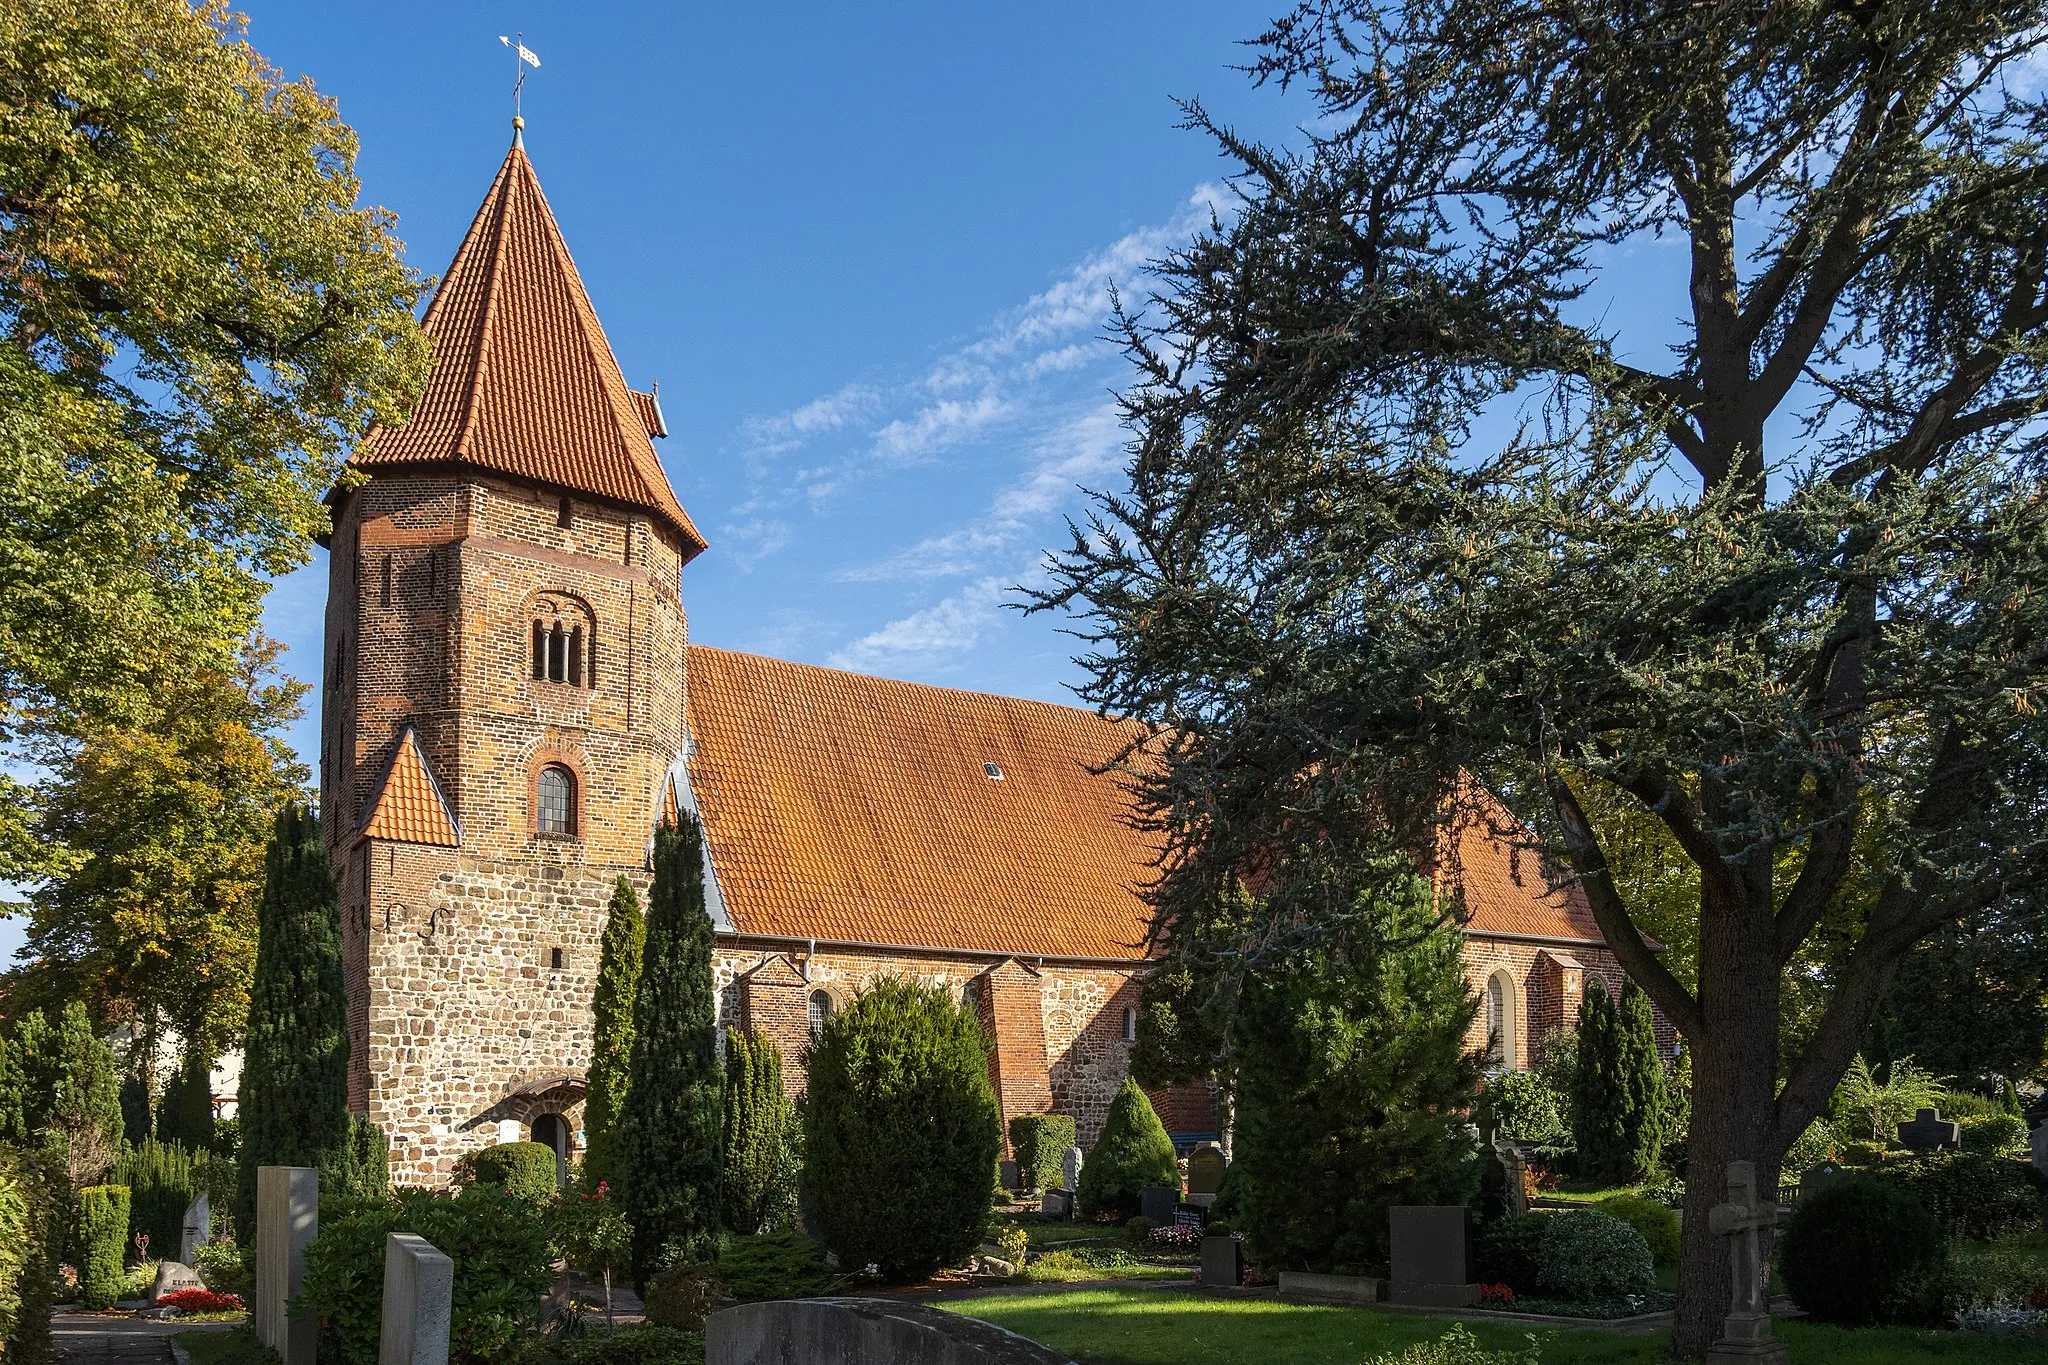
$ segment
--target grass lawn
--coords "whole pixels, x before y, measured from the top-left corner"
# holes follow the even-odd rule
[[[1051,1246],[1075,1246],[1102,1243],[1122,1244],[1128,1247],[1127,1235],[1122,1225],[1049,1217],[1035,1211],[997,1215],[998,1223],[1012,1223],[1026,1230],[1029,1248],[1035,1252]]]
[[[275,1358],[256,1343],[252,1324],[227,1330],[195,1331],[176,1334],[178,1341],[191,1358],[192,1365],[265,1365],[266,1360],[274,1364]]]
[[[1263,1300],[1213,1298],[1170,1291],[1091,1289],[1055,1294],[989,1298],[965,1302],[954,1309],[1032,1338],[1087,1365],[1347,1365],[1441,1335],[1450,1326],[1446,1320]],[[1792,1323],[1782,1325],[1794,1365],[1913,1365],[1948,1361],[2001,1365],[2043,1359],[2040,1345],[1947,1332],[1892,1329],[1849,1330]],[[1553,1329],[1539,1331],[1543,1361],[1662,1365],[1666,1338]],[[1485,1344],[1498,1348],[1522,1348],[1527,1328],[1475,1321],[1470,1328]]]

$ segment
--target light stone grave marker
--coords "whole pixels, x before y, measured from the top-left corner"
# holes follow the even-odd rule
[[[1064,1189],[1071,1193],[1077,1194],[1084,1158],[1083,1150],[1077,1146],[1069,1146],[1062,1157],[1062,1184]]]
[[[423,1238],[412,1234],[387,1234],[379,1358],[379,1365],[447,1365],[452,1315],[453,1261]]]
[[[201,1289],[205,1287],[197,1272],[190,1266],[176,1261],[166,1260],[159,1263],[148,1301],[154,1305],[167,1295],[190,1289]]]
[[[286,1307],[298,1297],[303,1285],[306,1249],[318,1232],[318,1171],[312,1168],[262,1166],[258,1172],[257,1229],[257,1261],[252,1309],[258,1342],[276,1352],[284,1365],[315,1365],[318,1323],[312,1319],[292,1320]]]
[[[2042,1125],[2034,1130],[2030,1136],[2032,1163],[2036,1169],[2048,1175],[2048,1121],[2044,1121]]]
[[[1728,1201],[1710,1210],[1710,1232],[1729,1239],[1732,1280],[1732,1305],[1721,1335],[1705,1357],[1708,1365],[1790,1365],[1786,1344],[1773,1336],[1766,1289],[1767,1266],[1760,1235],[1776,1226],[1780,1211],[1776,1203],[1759,1200],[1754,1163],[1736,1160],[1727,1166]]]
[[[185,1211],[182,1225],[179,1261],[186,1265],[196,1265],[198,1249],[210,1243],[210,1196],[202,1190]]]

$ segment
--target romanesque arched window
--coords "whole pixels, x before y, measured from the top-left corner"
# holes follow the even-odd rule
[[[1504,1069],[1516,1067],[1518,1053],[1516,1007],[1519,985],[1510,971],[1504,968],[1494,972],[1487,981],[1485,1001],[1489,1049],[1496,1065]]]
[[[807,1002],[808,1021],[812,1037],[815,1039],[820,1036],[829,1022],[833,1012],[833,1002],[829,992],[820,989],[810,992]]]
[[[576,829],[576,788],[574,776],[568,769],[559,765],[551,765],[540,770],[537,786],[537,830],[544,834],[574,835]]]
[[[535,605],[531,629],[531,677],[537,681],[549,681],[577,686],[595,686],[596,645],[594,627],[577,604],[554,599],[541,599]]]

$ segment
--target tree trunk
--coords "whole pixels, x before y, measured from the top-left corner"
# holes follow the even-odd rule
[[[1674,1355],[1702,1355],[1719,1336],[1731,1303],[1732,1274],[1726,1241],[1710,1233],[1710,1210],[1725,1200],[1727,1163],[1743,1159],[1755,1163],[1759,1198],[1775,1200],[1782,1150],[1777,1133],[1776,1102],[1780,980],[1768,887],[1760,902],[1732,886],[1704,896],[1698,1002],[1706,1024],[1703,1037],[1688,1040],[1693,1049],[1693,1086],[1677,1309],[1672,1341]],[[1711,903],[1722,896],[1752,901],[1749,905]]]

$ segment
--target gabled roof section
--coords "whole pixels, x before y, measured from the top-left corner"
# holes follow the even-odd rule
[[[1583,887],[1562,876],[1552,878],[1541,854],[1528,845],[1519,822],[1494,795],[1474,783],[1459,795],[1459,812],[1441,838],[1447,855],[1440,863],[1438,875],[1453,874],[1463,894],[1466,933],[1480,937],[1503,934],[1567,940],[1593,945],[1605,943]]]
[[[362,837],[443,847],[460,847],[460,830],[412,726],[404,727],[390,762],[359,826]]]
[[[371,473],[407,465],[457,463],[641,508],[666,521],[683,540],[686,560],[706,544],[677,499],[650,442],[665,431],[654,398],[629,391],[523,147],[516,139],[422,321],[434,355],[427,387],[407,424],[373,429],[350,457],[349,466]]]

